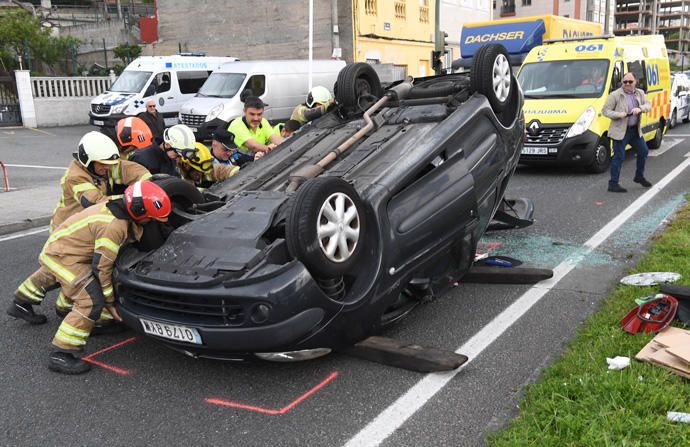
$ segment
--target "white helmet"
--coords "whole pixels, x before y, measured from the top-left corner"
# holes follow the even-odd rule
[[[119,160],[119,152],[117,147],[113,140],[101,133],[96,131],[90,131],[81,138],[76,155],[77,160],[88,169],[92,168],[92,161],[98,161],[105,164],[116,164]]]
[[[195,147],[196,139],[191,129],[187,126],[183,124],[178,124],[166,129],[163,133],[163,138],[165,143],[170,145],[174,149],[191,149]]]
[[[329,90],[322,86],[316,86],[312,88],[307,97],[306,104],[310,108],[315,106],[316,104],[329,105],[332,101],[332,96]]]

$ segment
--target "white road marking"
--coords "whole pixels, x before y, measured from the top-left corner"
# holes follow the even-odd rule
[[[395,401],[345,444],[345,447],[364,446],[378,446],[424,405],[465,367],[476,358],[565,277],[585,257],[600,245],[667,185],[684,171],[690,164],[690,152],[687,159],[637,199],[627,208],[584,243],[582,252],[568,258],[554,269],[554,275],[551,279],[538,283],[526,292],[454,352],[468,356],[469,360],[458,369],[448,372],[428,374]]]
[[[667,137],[671,137],[675,138],[676,137],[690,137],[690,134],[681,134],[671,133],[667,133],[666,135]]]
[[[16,239],[33,235],[48,231],[48,226],[44,226],[46,227],[41,227],[37,229],[28,230],[20,233],[15,233],[8,236],[0,236],[0,242]]]
[[[39,165],[34,165],[14,164],[5,164],[6,167],[25,168],[46,169],[60,170],[64,171],[68,168],[66,167],[45,166]]]
[[[685,140],[681,139],[673,139],[671,140],[664,140],[660,149],[654,150],[650,150],[648,153],[648,157],[657,157],[663,154]]]

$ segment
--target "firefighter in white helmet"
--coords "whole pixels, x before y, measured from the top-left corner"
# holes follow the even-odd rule
[[[322,86],[314,86],[307,95],[306,102],[295,107],[290,118],[292,120],[298,121],[302,125],[315,119],[323,115],[328,111],[334,103],[332,96],[329,90]]]

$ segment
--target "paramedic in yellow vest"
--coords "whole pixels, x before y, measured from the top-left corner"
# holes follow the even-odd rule
[[[136,163],[120,159],[118,148],[112,140],[102,133],[91,131],[84,135],[79,143],[77,152],[73,154],[75,159],[70,164],[61,181],[61,196],[52,216],[50,227],[51,232],[70,216],[92,205],[107,200],[112,194],[121,194],[125,187],[137,181],[149,179],[151,175],[147,169]]]
[[[141,239],[144,225],[153,220],[166,221],[172,207],[169,197],[160,187],[149,181],[135,183],[126,189],[124,196],[92,206],[70,217],[51,234],[39,256],[40,268],[21,284],[15,292],[15,298],[7,313],[14,318],[22,319],[31,324],[42,324],[46,322],[45,315],[34,313],[33,305],[41,305],[47,288],[58,282],[66,295],[75,305],[61,323],[52,341],[54,351],[50,354],[48,366],[51,370],[66,374],[79,374],[90,370],[90,364],[79,358],[92,330],[103,309],[107,309],[116,321],[122,321],[115,307],[115,296],[113,291],[112,274],[117,255],[123,244]]]
[[[236,174],[240,169],[239,167],[231,164],[224,165],[219,163],[213,163],[213,158],[210,151],[204,144],[197,142],[195,145],[195,150],[185,150],[179,151],[178,165],[182,178],[192,183],[199,188],[208,188],[214,183],[223,181]]]
[[[259,152],[268,153],[284,140],[280,135],[276,134],[266,118],[263,117],[265,106],[261,98],[250,96],[245,99],[244,106],[244,115],[233,120],[229,125],[227,130],[235,136],[234,142],[238,149],[231,156],[232,163],[240,167],[244,166],[246,163],[254,161],[255,154]]]

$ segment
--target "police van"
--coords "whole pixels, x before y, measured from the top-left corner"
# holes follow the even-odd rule
[[[239,60],[233,57],[207,57],[191,53],[168,56],[147,56],[139,57],[129,64],[109,89],[92,100],[90,106],[90,124],[102,127],[114,127],[118,120],[124,117],[136,115],[145,110],[145,102],[151,99],[155,100],[158,112],[163,115],[166,125],[176,124],[179,110],[181,105],[195,95],[212,72],[224,63]]]
[[[671,77],[667,52],[662,35],[642,36],[602,37],[553,41],[531,49],[519,71],[518,79],[525,96],[524,112],[526,127],[526,137],[520,161],[527,164],[557,163],[586,166],[591,172],[605,172],[611,162],[612,145],[608,135],[610,119],[602,115],[602,109],[610,92],[621,87],[623,75],[630,71],[637,77],[637,87],[645,91],[652,108],[641,116],[642,131],[650,149],[659,148],[670,116],[670,87]]]

